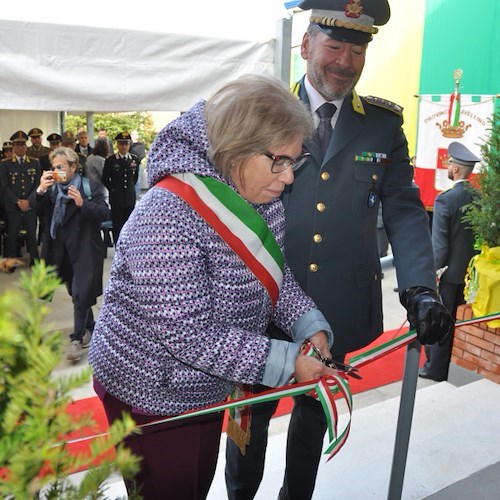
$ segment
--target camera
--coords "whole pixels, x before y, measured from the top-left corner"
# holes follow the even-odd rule
[[[66,171],[56,169],[52,171],[52,178],[55,182],[62,183],[66,182],[67,178],[66,175]]]

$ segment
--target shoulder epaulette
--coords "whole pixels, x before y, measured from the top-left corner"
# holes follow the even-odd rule
[[[293,94],[298,97],[300,92],[301,84],[300,82],[294,82],[292,85],[290,90],[292,94]]]
[[[371,96],[365,96],[364,98],[367,103],[376,106],[389,110],[395,113],[402,117],[403,107],[395,103],[385,99],[379,97]]]

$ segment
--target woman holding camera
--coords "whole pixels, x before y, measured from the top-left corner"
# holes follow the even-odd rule
[[[67,359],[76,363],[83,357],[83,347],[88,347],[94,324],[92,307],[96,302],[96,298],[102,294],[102,284],[104,249],[100,229],[100,222],[110,219],[110,211],[105,199],[102,185],[82,177],[77,173],[78,165],[78,154],[68,147],[59,147],[50,153],[51,169],[43,172],[37,190],[30,196],[30,205],[43,212],[47,227],[42,245],[42,257],[48,265],[55,265],[60,278],[66,285],[73,302],[74,314],[74,331],[70,336],[71,344]]]

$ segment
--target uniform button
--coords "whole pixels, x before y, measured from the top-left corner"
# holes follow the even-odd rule
[[[321,177],[321,179],[325,181],[329,179],[330,178],[330,174],[327,172],[322,172]]]
[[[318,268],[318,265],[314,263],[311,263],[309,266],[309,270],[312,272],[317,272]]]
[[[313,241],[316,243],[320,243],[322,240],[322,236],[319,234],[315,234],[313,237]]]
[[[325,204],[324,204],[320,202],[321,203],[317,203],[316,207],[317,211],[322,212],[324,211],[326,207],[325,208]]]

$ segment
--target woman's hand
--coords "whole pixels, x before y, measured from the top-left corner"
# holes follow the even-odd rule
[[[295,379],[299,382],[303,382],[320,378],[321,377],[329,375],[338,375],[337,371],[324,365],[321,361],[313,357],[299,354],[296,359],[295,366]]]
[[[83,199],[79,190],[77,189],[72,185],[70,185],[68,189],[68,196],[72,199],[74,200],[75,204],[80,208],[83,204]]]
[[[40,180],[40,183],[37,189],[38,193],[43,194],[47,192],[47,191],[54,183],[55,182],[52,176],[52,172],[51,170],[47,170],[42,173]]]
[[[330,350],[328,344],[328,340],[327,336],[323,331],[319,331],[312,336],[308,339],[312,344],[320,350],[321,354],[324,358],[330,358],[331,356]]]

